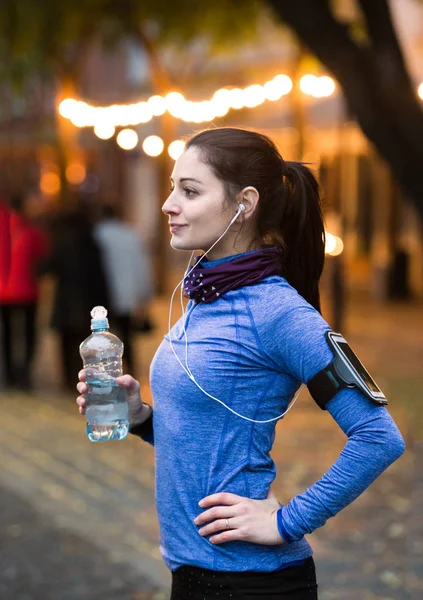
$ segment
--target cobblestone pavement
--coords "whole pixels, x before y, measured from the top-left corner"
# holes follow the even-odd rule
[[[85,436],[83,419],[76,413],[73,396],[57,392],[57,365],[53,359],[56,349],[54,338],[47,331],[42,336],[37,367],[38,389],[34,394],[0,392],[2,427],[0,438],[0,599],[5,600],[97,600],[168,599],[169,576],[158,551],[158,528],[154,505],[154,465],[152,448],[135,438],[108,444],[91,444]],[[320,585],[320,600],[415,600],[423,598],[423,484],[421,468],[423,457],[423,417],[418,411],[423,381],[423,323],[421,306],[381,306],[356,302],[346,325],[349,342],[392,400],[391,411],[407,441],[407,452],[355,502],[309,538],[314,549]],[[279,425],[273,454],[278,467],[275,491],[282,502],[303,490],[324,472],[342,449],[344,437],[328,415],[317,409],[304,392],[297,405]],[[155,334],[138,340],[137,351],[142,367],[137,375],[142,379],[144,397],[148,399],[147,377],[149,360],[165,328],[166,303],[159,300],[152,307],[158,328]]]

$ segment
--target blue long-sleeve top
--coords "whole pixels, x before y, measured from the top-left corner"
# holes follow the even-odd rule
[[[214,545],[199,535],[194,519],[200,512],[198,501],[209,494],[224,491],[255,499],[265,499],[277,472],[270,453],[274,439],[276,421],[258,424],[243,420],[203,393],[188,376],[174,357],[167,334],[155,355],[151,368],[151,384],[154,406],[153,426],[156,463],[156,498],[160,529],[160,544],[163,557],[171,571],[185,564],[221,571],[272,571],[312,555],[312,550],[303,535],[313,532],[357,497],[404,451],[404,441],[387,409],[373,404],[356,389],[343,389],[327,405],[327,409],[349,439],[339,457],[323,477],[303,493],[294,497],[282,510],[282,523],[289,542],[276,546],[267,546],[240,541]],[[284,412],[301,382],[306,382],[332,361],[333,356],[324,336],[329,327],[319,313],[312,307],[281,277],[271,276],[257,284],[229,292],[211,304],[188,302],[186,318],[186,331],[188,338],[188,366],[198,383],[208,392],[242,415],[257,420],[271,419]],[[182,318],[171,329],[172,347],[185,365],[185,343]]]

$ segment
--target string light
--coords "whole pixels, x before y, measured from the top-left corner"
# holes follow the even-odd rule
[[[168,152],[170,156],[173,160],[177,160],[184,150],[185,146],[185,143],[181,140],[175,140],[169,144],[168,151]]]
[[[335,90],[335,83],[333,79],[327,76],[323,76],[319,77],[310,74],[308,75],[304,75],[300,80],[300,88],[303,93],[310,95],[316,98],[320,98],[327,97],[333,94]]]
[[[342,239],[328,232],[325,232],[325,237],[326,241],[325,246],[325,253],[334,256],[338,256],[343,252],[344,246]]]
[[[97,137],[104,140],[110,139],[115,133],[115,128],[112,124],[106,123],[98,123],[94,128],[94,132]]]
[[[134,126],[151,121],[154,117],[162,115],[166,111],[174,117],[185,121],[198,123],[211,121],[217,117],[222,117],[231,109],[253,108],[267,101],[275,101],[288,94],[292,88],[292,80],[286,75],[278,75],[262,86],[257,84],[251,85],[244,88],[224,88],[217,90],[209,100],[199,101],[189,101],[180,92],[171,92],[164,97],[157,95],[152,96],[148,100],[133,104],[98,107],[92,106],[87,103],[70,98],[63,100],[59,106],[59,113],[78,127],[93,127],[96,135],[103,139],[107,139],[113,135],[112,128]]]
[[[159,156],[162,152],[164,148],[164,142],[160,137],[155,135],[151,135],[146,138],[145,139],[142,144],[143,151],[149,156],[154,157]]]
[[[244,88],[224,88],[217,90],[209,100],[195,102],[187,100],[180,92],[171,92],[165,97],[154,95],[147,100],[135,104],[95,107],[72,98],[67,98],[62,101],[58,108],[60,115],[64,118],[68,119],[77,127],[93,127],[96,135],[102,139],[108,139],[113,136],[116,127],[123,127],[134,126],[151,121],[155,117],[163,115],[166,111],[173,116],[187,122],[199,123],[211,121],[217,117],[223,117],[232,109],[253,108],[267,101],[276,101],[291,92],[293,85],[291,78],[283,74],[279,74],[262,85],[254,84]],[[319,77],[309,74],[303,76],[300,81],[300,88],[303,93],[318,98],[324,98],[333,94],[336,89],[335,81],[327,76]],[[419,96],[423,101],[423,82],[416,88]]]
[[[117,135],[117,142],[120,147],[125,150],[129,150],[134,149],[138,142],[138,137],[137,133],[133,130],[129,129],[124,129]]]

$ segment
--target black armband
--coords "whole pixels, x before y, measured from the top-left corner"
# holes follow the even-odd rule
[[[359,389],[369,400],[378,405],[384,405],[388,404],[387,399],[341,334],[331,331],[327,331],[325,335],[329,345],[334,355],[334,359],[330,364],[315,375],[307,384],[310,393],[320,408],[324,410],[328,401],[332,399],[338,391],[347,387]]]

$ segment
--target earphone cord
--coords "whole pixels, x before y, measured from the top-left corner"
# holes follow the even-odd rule
[[[222,401],[210,394],[197,382],[188,365],[188,339],[186,329],[186,312],[183,300],[183,283],[186,277],[188,277],[195,267],[196,263],[189,269],[194,254],[194,250],[191,255],[183,278],[176,286],[173,292],[170,300],[168,322],[168,336],[171,349],[175,357],[189,378],[205,395],[219,403],[232,413],[237,416],[247,421],[255,423],[269,423],[281,419],[294,405],[306,385],[301,384],[294,397],[284,412],[276,417],[265,420],[255,420],[240,414],[231,408]],[[183,332],[185,340],[185,366],[181,361],[176,353],[172,343],[171,330],[171,320],[173,300],[178,287],[180,287],[180,299],[182,314]],[[221,235],[216,241],[200,258],[204,258],[224,236],[227,232],[240,213],[238,212]]]

